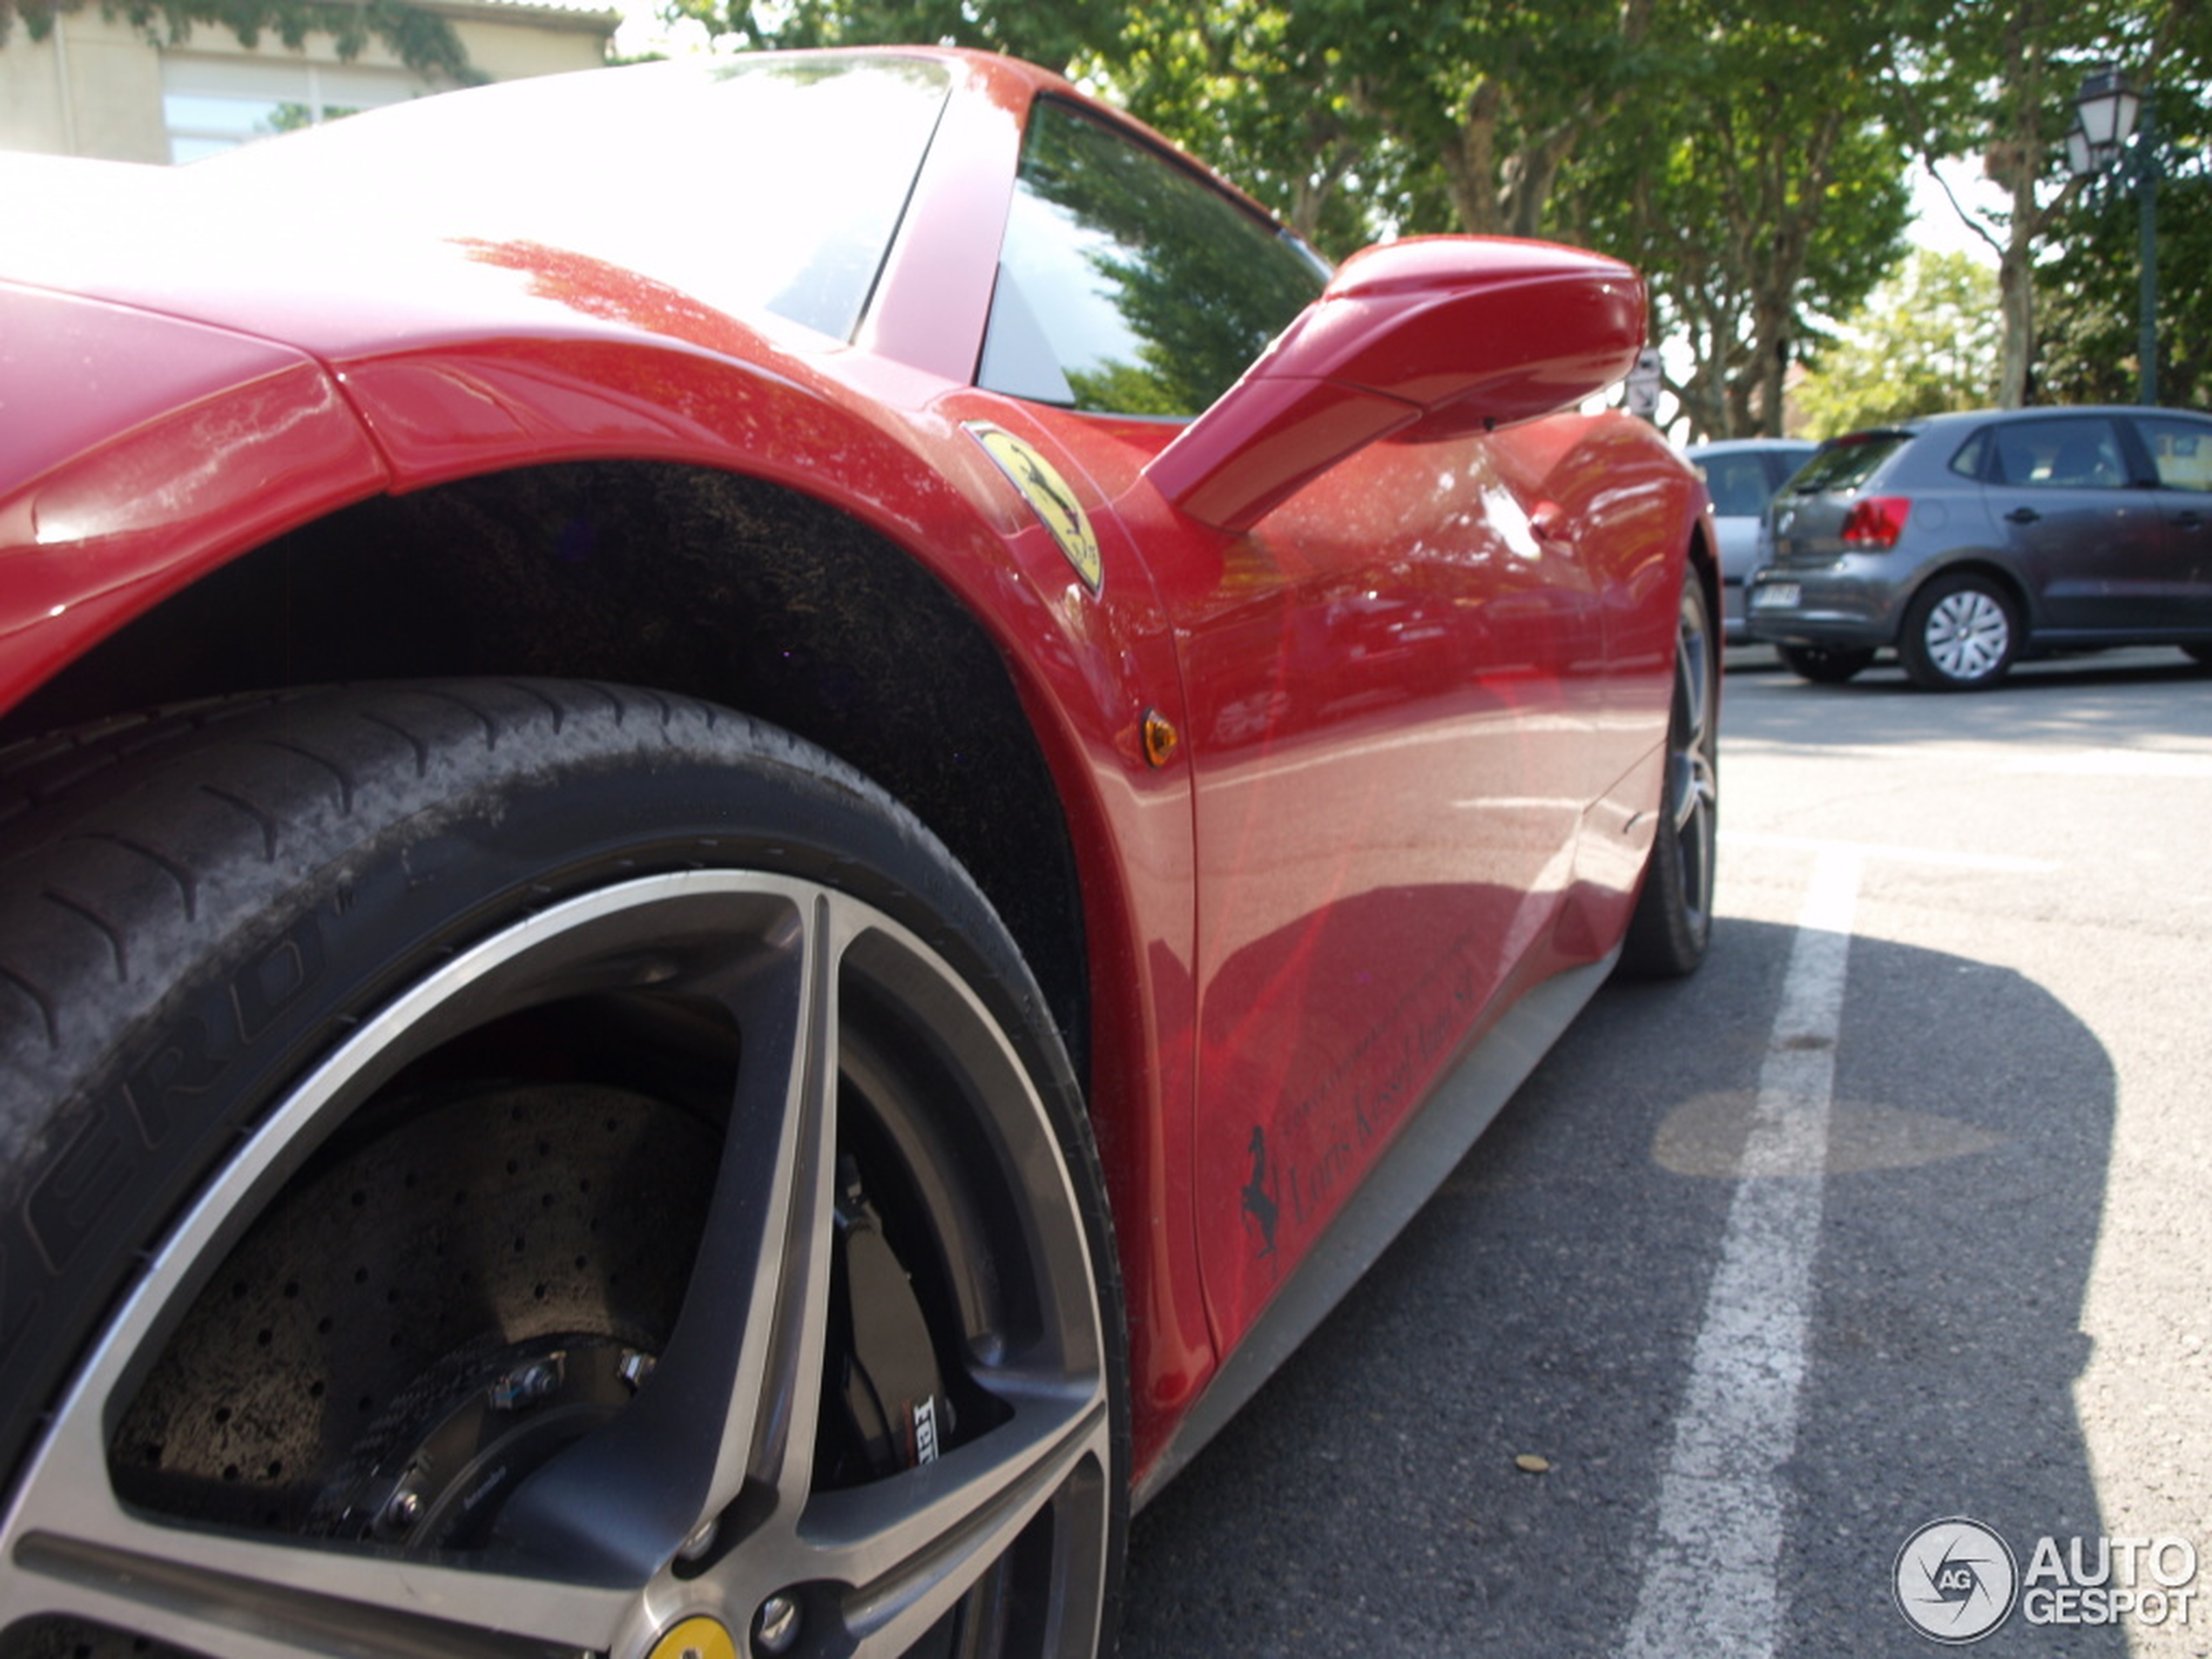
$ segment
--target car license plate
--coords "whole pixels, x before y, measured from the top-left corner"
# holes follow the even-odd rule
[[[1794,583],[1770,583],[1753,590],[1750,604],[1757,609],[1791,607],[1798,605],[1801,599],[1800,584]]]

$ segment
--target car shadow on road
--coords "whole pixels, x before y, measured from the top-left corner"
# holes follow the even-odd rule
[[[1368,1277],[1218,1439],[1134,1523],[1123,1651],[1127,1659],[1392,1654],[1603,1655],[1616,1651],[1635,1608],[1665,1467],[1793,931],[1723,919],[1706,970],[1681,985],[1608,987]],[[2039,1536],[2100,1534],[2100,1506],[2070,1391],[2088,1355],[2079,1314],[2101,1218],[2116,1090],[2112,1063],[2093,1033],[2034,982],[1964,958],[1860,938],[1852,946],[1824,1194],[1809,1368],[1794,1447],[1770,1448],[1788,1507],[1777,1568],[1785,1623],[1776,1652],[1803,1656],[1934,1651],[1892,1605],[1890,1579],[1900,1546],[1923,1523],[1964,1514],[1996,1527],[2027,1562]],[[1978,1653],[2124,1655],[2118,1630],[2038,1629],[2018,1615]]]

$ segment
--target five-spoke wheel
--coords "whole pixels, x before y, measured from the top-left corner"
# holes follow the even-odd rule
[[[577,685],[461,683],[217,707],[16,757],[17,854],[0,864],[0,1050],[8,1059],[0,1195],[40,1252],[8,1292],[0,1656],[178,1652],[233,1659],[307,1655],[1089,1655],[1109,1622],[1128,1476],[1118,1291],[1094,1150],[1055,1030],[1004,930],[950,857],[887,798],[820,752],[722,711]]]

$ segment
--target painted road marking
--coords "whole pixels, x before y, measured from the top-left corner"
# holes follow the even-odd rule
[[[1794,1453],[1800,1392],[1806,1368],[1829,1129],[1851,934],[1864,861],[1860,850],[1827,849],[1816,859],[1759,1082],[1757,1103],[1659,1497],[1657,1530],[1622,1659],[1672,1659],[1692,1653],[1716,1659],[1772,1655],[1784,1616],[1776,1571],[1788,1519],[1781,1468]]]

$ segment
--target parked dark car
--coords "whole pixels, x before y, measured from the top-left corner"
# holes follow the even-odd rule
[[[2177,644],[2201,663],[2212,660],[2212,416],[2161,408],[2083,408],[1946,415],[1849,435],[1827,442],[1774,502],[1768,523],[1768,561],[1751,576],[1745,608],[1751,637],[1773,643],[1790,668],[1810,680],[1848,681],[1890,647],[1915,683],[1936,690],[1975,689],[1997,683],[2023,654],[2147,644]]]
[[[1813,455],[1818,446],[1809,440],[1762,438],[1718,441],[1687,447],[1685,455],[1704,475],[1712,507],[1722,576],[1724,638],[1732,645],[1746,639],[1744,595],[1747,578],[1760,561],[1760,534],[1770,502],[1780,488]]]

